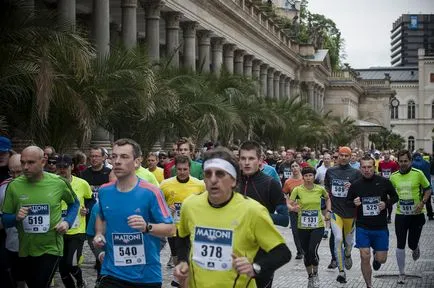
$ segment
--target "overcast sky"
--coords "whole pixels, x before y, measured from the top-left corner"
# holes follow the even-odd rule
[[[322,14],[331,19],[335,22],[340,30],[345,41],[345,50],[347,57],[345,61],[349,63],[352,68],[367,68],[375,66],[390,66],[390,40],[392,25],[402,14],[414,13],[415,14],[434,14],[434,0],[331,0],[308,0],[308,10],[314,13]]]

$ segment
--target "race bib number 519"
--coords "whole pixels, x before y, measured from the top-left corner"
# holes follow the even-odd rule
[[[233,234],[233,230],[223,229],[219,229],[204,227],[195,227],[195,236],[193,244],[193,260],[198,265],[204,269],[210,270],[223,271],[232,269],[232,256]]]
[[[49,231],[50,225],[50,206],[47,204],[40,204],[36,205],[25,205],[22,207],[29,207],[28,214],[23,220],[23,228],[24,232],[29,233],[45,233]]]

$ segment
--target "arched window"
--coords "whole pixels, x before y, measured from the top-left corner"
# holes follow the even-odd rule
[[[415,147],[414,149],[415,145],[415,140],[413,136],[409,136],[408,139],[407,147],[410,152],[414,151]]]
[[[408,119],[415,119],[415,108],[416,110],[415,102],[412,100],[411,99],[408,103]]]
[[[394,107],[395,106],[391,106],[391,119],[397,119],[399,118],[398,113],[398,106]]]

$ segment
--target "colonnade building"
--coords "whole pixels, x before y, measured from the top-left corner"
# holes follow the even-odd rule
[[[331,111],[332,115],[354,118],[365,133],[355,144],[362,149],[368,149],[367,135],[380,127],[390,128],[390,114],[384,112],[395,92],[390,86],[390,80],[386,77],[372,81],[361,80],[349,67],[341,72],[332,72],[328,51],[308,44],[300,44],[289,38],[284,31],[251,0],[117,0],[26,0],[39,5],[49,3],[58,10],[60,20],[74,25],[78,20],[88,26],[98,54],[102,57],[110,52],[111,43],[121,42],[125,47],[130,48],[143,44],[147,47],[150,60],[157,62],[167,58],[172,67],[189,69],[201,73],[213,73],[217,75],[224,69],[228,73],[243,75],[257,81],[258,95],[275,99],[285,99],[298,96],[318,112],[323,113]],[[298,16],[299,1],[294,1],[295,5],[285,9],[286,15]]]

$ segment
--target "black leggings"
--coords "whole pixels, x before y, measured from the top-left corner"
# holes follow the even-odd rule
[[[313,229],[298,229],[298,233],[304,254],[304,263],[306,267],[311,266],[318,266],[319,261],[319,257],[317,252],[321,241],[324,234],[324,228],[317,228]]]
[[[333,231],[334,230],[330,229],[329,246],[332,259],[332,260],[336,261],[335,248],[335,240],[334,236]]]
[[[176,247],[176,238],[178,237],[174,236],[176,237],[167,237],[167,241],[168,241],[171,253],[171,256],[177,256]]]
[[[130,282],[120,279],[107,275],[102,275],[99,280],[99,282],[96,287],[99,288],[152,288],[161,288],[163,284],[159,283],[146,283],[148,284],[134,283]]]
[[[299,229],[297,227],[298,212],[289,212],[291,229],[293,236],[295,247],[296,245],[297,254],[303,254],[303,251],[299,235],[298,234]]]
[[[414,251],[418,246],[423,226],[425,223],[425,214],[411,215],[403,215],[397,214],[395,218],[395,231],[397,239],[397,249],[405,249],[406,242],[407,236],[408,231],[408,247]]]
[[[20,258],[20,262],[22,265],[23,272],[26,284],[27,284],[28,288],[49,288],[50,284],[58,266],[60,260],[60,256],[57,256],[48,254],[44,254],[36,257],[29,256]]]
[[[64,247],[63,256],[59,263],[59,270],[63,283],[66,288],[75,288],[75,285],[72,276],[75,278],[78,284],[82,284],[83,282],[82,272],[79,266],[79,261],[82,255],[84,240],[85,242],[85,234],[76,234],[72,235],[64,235]]]
[[[393,204],[389,203],[386,205],[387,209],[387,218],[390,219],[391,219],[392,214],[393,210]]]

